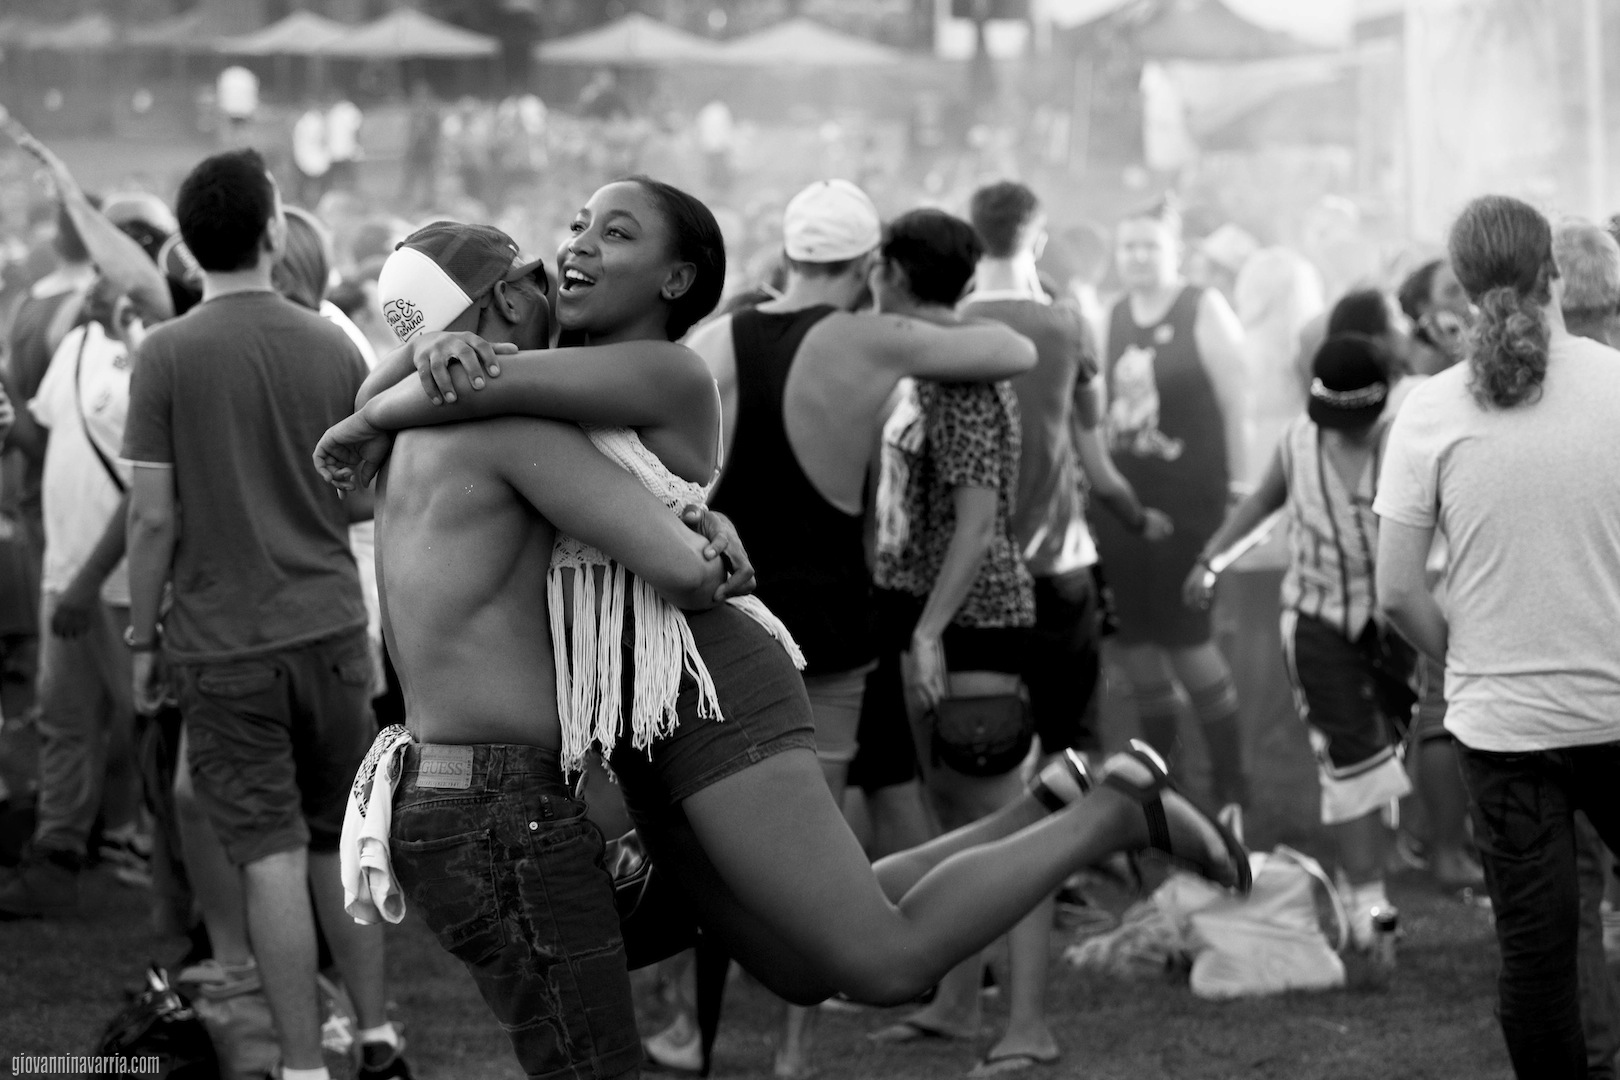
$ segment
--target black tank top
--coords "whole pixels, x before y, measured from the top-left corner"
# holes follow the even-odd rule
[[[709,503],[735,522],[756,570],[758,595],[787,626],[806,656],[808,675],[848,671],[876,658],[871,624],[871,580],[865,557],[863,514],[847,514],[824,500],[802,469],[785,432],[784,401],[786,381],[804,337],[815,324],[838,309],[818,306],[785,313],[765,313],[750,309],[733,315],[732,330],[738,386],[738,411],[735,437],[723,478]]]
[[[1128,295],[1118,299],[1111,314],[1106,372],[1109,404],[1107,426],[1112,458],[1145,504],[1161,507],[1175,519],[1178,533],[1185,529],[1212,532],[1224,518],[1229,477],[1223,413],[1211,379],[1200,357],[1194,331],[1203,290],[1187,285],[1161,319],[1145,327],[1134,320]]]

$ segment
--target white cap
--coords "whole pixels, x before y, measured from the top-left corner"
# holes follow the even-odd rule
[[[384,316],[398,338],[405,343],[422,331],[442,331],[472,304],[472,298],[432,258],[416,248],[402,245],[390,254],[380,270],[377,285],[378,297]]]
[[[785,254],[792,260],[809,263],[830,263],[853,259],[874,250],[882,240],[881,220],[874,204],[860,188],[847,180],[833,179],[812,183],[789,202],[784,213],[783,228]]]

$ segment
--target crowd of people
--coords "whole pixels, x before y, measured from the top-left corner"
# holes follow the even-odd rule
[[[1190,259],[1172,198],[1069,236],[1067,274],[1053,275],[1041,195],[1012,179],[981,184],[959,210],[922,206],[886,220],[855,182],[818,180],[783,206],[769,281],[731,267],[717,215],[686,191],[640,174],[585,192],[551,261],[484,221],[358,222],[325,187],[359,120],[312,106],[296,164],[315,213],[290,205],[257,151],[230,149],[197,163],[175,197],[88,195],[52,150],[13,123],[6,133],[44,169],[56,208],[46,258],[10,309],[1,408],[13,549],[4,663],[34,679],[40,747],[35,828],[19,865],[0,873],[0,918],[70,914],[92,860],[152,891],[155,926],[192,942],[175,979],[203,997],[261,991],[270,1005],[285,1080],[324,1080],[317,969],[335,970],[353,1000],[363,1077],[410,1077],[399,1025],[388,1016],[384,927],[413,911],[468,970],[528,1076],[618,1076],[709,1064],[691,1012],[656,1033],[639,1025],[627,969],[718,948],[785,1001],[774,1071],[786,1080],[814,1071],[813,1006],[832,995],[883,1005],[932,998],[871,1038],[888,1043],[964,1037],[979,1029],[985,947],[1006,936],[1008,1022],[970,1076],[1016,1073],[1059,1058],[1045,1000],[1056,898],[1084,899],[1085,870],[1150,850],[1240,896],[1252,882],[1243,824],[1260,782],[1245,754],[1240,693],[1211,616],[1220,580],[1261,531],[1280,520],[1282,660],[1319,769],[1320,813],[1356,950],[1373,949],[1395,853],[1422,860],[1443,888],[1488,890],[1502,951],[1500,1023],[1519,1076],[1610,1076],[1620,1042],[1602,949],[1620,823],[1602,777],[1616,755],[1620,664],[1607,640],[1620,604],[1620,512],[1600,479],[1620,457],[1620,245],[1606,228],[1489,195],[1463,208],[1442,257],[1327,300],[1307,259],[1225,237]],[[1098,705],[1106,638],[1142,738],[1105,741]],[[633,833],[650,920],[623,911],[605,849]],[[1183,736],[1202,743],[1208,799],[1182,792]],[[410,159],[427,169],[445,128],[422,123]],[[1402,799],[1420,809],[1422,839],[1393,827]],[[513,131],[546,121],[515,101]],[[1111,250],[1116,293],[1098,294]]]

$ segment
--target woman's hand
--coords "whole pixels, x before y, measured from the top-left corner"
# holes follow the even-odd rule
[[[429,399],[435,404],[456,401],[457,397],[451,371],[452,364],[461,366],[474,390],[484,389],[486,377],[492,379],[500,376],[499,357],[518,353],[518,347],[511,343],[490,343],[473,332],[423,332],[405,346]]]
[[[933,712],[947,693],[947,670],[942,642],[937,638],[913,634],[911,649],[901,657],[902,678],[908,699],[917,703],[923,713]]]
[[[1144,523],[1141,536],[1150,543],[1156,543],[1167,539],[1174,534],[1174,525],[1170,516],[1163,511],[1152,507],[1144,507],[1143,512]]]
[[[324,479],[338,489],[339,493],[369,487],[391,450],[393,433],[380,430],[370,423],[361,412],[357,412],[328,430],[322,437],[313,455],[314,466]]]
[[[1207,609],[1212,601],[1216,575],[1201,558],[1192,568],[1184,582],[1182,590],[1183,601],[1186,606],[1198,610]]]
[[[733,523],[725,515],[698,504],[689,504],[680,512],[683,522],[710,541],[703,553],[704,559],[720,559],[725,565],[728,577],[713,594],[716,605],[729,598],[751,594],[755,588],[755,572]]]

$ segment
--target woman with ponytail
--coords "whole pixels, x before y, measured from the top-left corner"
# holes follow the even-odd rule
[[[1577,976],[1578,890],[1574,812],[1581,809],[1611,849],[1620,839],[1620,651],[1612,647],[1620,607],[1620,437],[1620,352],[1566,331],[1549,221],[1531,206],[1510,197],[1486,196],[1467,204],[1450,232],[1450,264],[1478,310],[1461,363],[1416,388],[1393,424],[1374,508],[1380,516],[1377,597],[1383,616],[1424,653],[1446,665],[1447,728],[1456,738],[1493,906],[1502,960],[1499,1015],[1518,1077],[1585,1077],[1587,1073]],[[1438,526],[1450,542],[1443,611],[1425,587],[1424,563]]]

